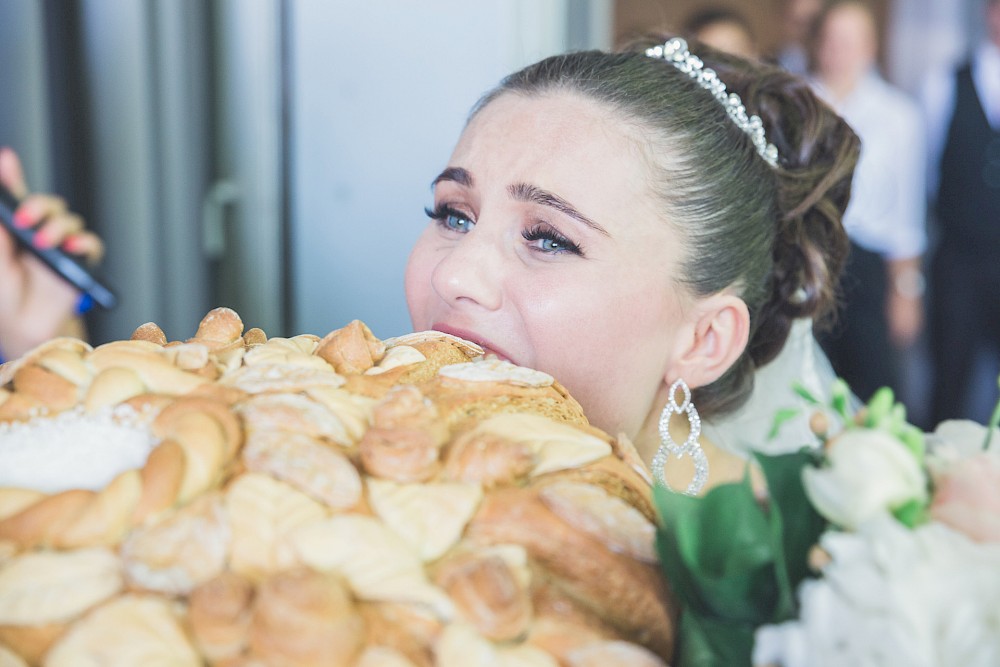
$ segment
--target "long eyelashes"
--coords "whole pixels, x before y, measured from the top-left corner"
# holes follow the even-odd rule
[[[475,224],[470,217],[458,210],[446,204],[437,204],[434,209],[424,207],[425,214],[430,218],[436,221],[439,226],[448,230],[463,233],[471,230]]]
[[[533,251],[551,255],[568,254],[584,256],[583,248],[571,240],[544,221],[538,221],[522,231],[521,235],[524,240],[530,244]],[[425,207],[424,211],[427,216],[436,222],[438,226],[447,231],[458,233],[466,233],[472,230],[476,224],[469,215],[446,203],[436,204],[433,209]]]
[[[568,253],[583,256],[583,250],[581,246],[566,237],[547,224],[543,223],[537,223],[521,232],[523,238],[529,242],[541,242],[535,249],[541,252],[556,254]]]

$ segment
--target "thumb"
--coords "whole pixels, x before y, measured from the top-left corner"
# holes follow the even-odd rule
[[[29,192],[25,179],[23,169],[20,160],[15,151],[8,147],[0,147],[0,183],[13,195],[19,200],[27,196]]]

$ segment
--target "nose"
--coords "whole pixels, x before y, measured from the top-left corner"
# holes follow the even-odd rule
[[[499,309],[503,301],[503,251],[500,239],[491,235],[480,225],[460,238],[455,244],[448,247],[434,268],[431,278],[433,288],[440,298],[454,307],[478,307],[490,311]]]

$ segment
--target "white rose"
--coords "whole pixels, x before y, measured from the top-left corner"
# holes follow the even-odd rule
[[[960,531],[977,541],[1000,543],[1000,432],[995,428],[989,450],[982,449],[988,432],[986,427],[971,421],[954,420],[942,422],[928,439],[927,465],[934,482],[934,494],[930,508],[931,517]]]
[[[986,426],[970,420],[947,420],[940,423],[928,438],[928,444],[931,450],[944,449],[946,456],[965,458],[983,453],[982,447],[988,432]],[[994,428],[990,451],[995,455],[1000,455],[1000,429]]]
[[[1000,461],[1000,429],[994,429],[990,449],[984,451],[982,447],[988,432],[986,426],[969,420],[948,420],[940,423],[932,434],[927,435],[928,457],[928,466],[933,474],[945,474],[955,465],[965,460],[985,454]]]
[[[924,501],[927,497],[927,480],[924,472],[911,452],[899,441],[883,431],[864,429],[853,429],[845,432],[834,441],[828,455],[828,466],[821,468],[804,468],[803,480],[808,497],[820,514],[837,525],[853,531],[866,520],[914,500]]]

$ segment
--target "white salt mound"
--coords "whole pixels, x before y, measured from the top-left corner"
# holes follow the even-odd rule
[[[50,418],[38,418],[22,423],[0,424],[0,488],[24,488],[51,494],[71,489],[101,490],[122,471],[143,467],[157,441],[147,427],[139,423],[136,411],[126,406],[120,406],[114,409],[86,415],[81,409],[65,412]]]

